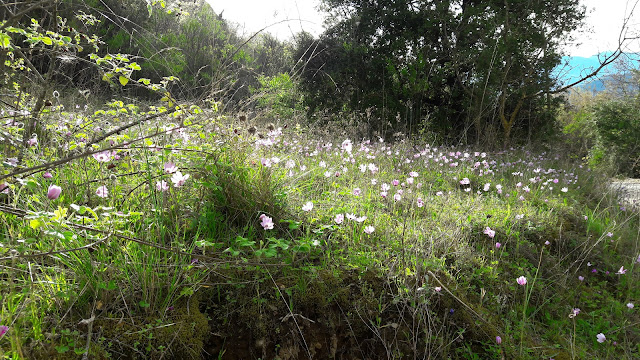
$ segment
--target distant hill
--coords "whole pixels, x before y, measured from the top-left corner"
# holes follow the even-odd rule
[[[587,75],[599,67],[601,60],[605,58],[609,53],[602,53],[590,57],[568,56],[563,57],[562,64],[558,66],[555,70],[562,82],[567,84],[577,80]],[[611,64],[602,69],[597,77],[580,85],[579,87],[584,88],[591,89],[595,91],[601,91],[605,89],[602,79],[603,79],[615,72],[615,67]]]

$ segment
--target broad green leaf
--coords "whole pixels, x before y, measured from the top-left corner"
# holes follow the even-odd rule
[[[51,219],[51,221],[59,221],[67,217],[67,208],[63,208],[59,206],[58,209],[53,212],[53,216]]]
[[[45,223],[40,219],[34,219],[30,220],[29,226],[33,229],[36,229],[45,225]]]
[[[48,45],[52,45],[52,39],[49,37],[42,37],[41,39],[44,44]]]
[[[119,76],[119,80],[122,85],[122,86],[126,86],[129,81],[129,79],[124,76],[120,75],[122,76]]]
[[[8,35],[4,33],[0,33],[0,46],[3,48],[8,48],[10,47],[11,39]]]

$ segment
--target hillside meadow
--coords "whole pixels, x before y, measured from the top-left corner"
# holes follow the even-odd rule
[[[4,159],[0,201],[2,236],[0,243],[0,354],[7,359],[202,359],[636,359],[640,356],[639,297],[640,236],[637,206],[619,201],[604,176],[556,146],[536,149],[518,148],[489,152],[469,147],[448,147],[403,137],[363,139],[347,122],[335,127],[312,128],[285,119],[273,124],[219,112],[215,104],[180,106],[177,110],[113,101],[101,107],[85,107],[79,102],[55,105],[42,118],[40,131],[23,153]],[[4,112],[3,132],[19,131],[20,114]]]

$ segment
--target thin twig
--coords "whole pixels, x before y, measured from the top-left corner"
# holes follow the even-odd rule
[[[0,258],[0,261],[7,260],[11,260],[17,258],[35,258],[61,254],[65,253],[74,252],[90,248],[103,242],[107,240],[111,235],[109,232],[105,237],[93,243],[85,245],[81,247],[69,249],[65,249],[56,251],[43,252],[34,254],[19,254],[6,257]]]

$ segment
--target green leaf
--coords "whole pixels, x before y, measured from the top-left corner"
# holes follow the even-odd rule
[[[39,185],[39,183],[35,180],[30,178],[30,180],[29,178],[25,184],[26,187],[31,190],[35,190]]]
[[[8,48],[10,47],[11,39],[8,35],[4,33],[0,33],[0,46],[3,48]]]
[[[119,76],[119,82],[123,85],[121,86],[126,86],[129,81],[129,79],[124,76],[120,75],[122,76]]]
[[[41,39],[44,44],[47,45],[52,45],[52,39],[48,37],[42,37]]]
[[[29,225],[32,229],[36,229],[45,225],[45,223],[40,219],[32,219],[29,224]]]
[[[111,291],[117,289],[117,286],[114,280],[110,280],[108,284],[106,289]]]
[[[180,296],[190,296],[194,294],[194,292],[193,288],[189,287],[186,287],[182,289],[180,293]]]
[[[55,349],[56,349],[58,353],[65,353],[69,351],[69,347],[65,345],[59,345],[61,346],[56,346]]]

